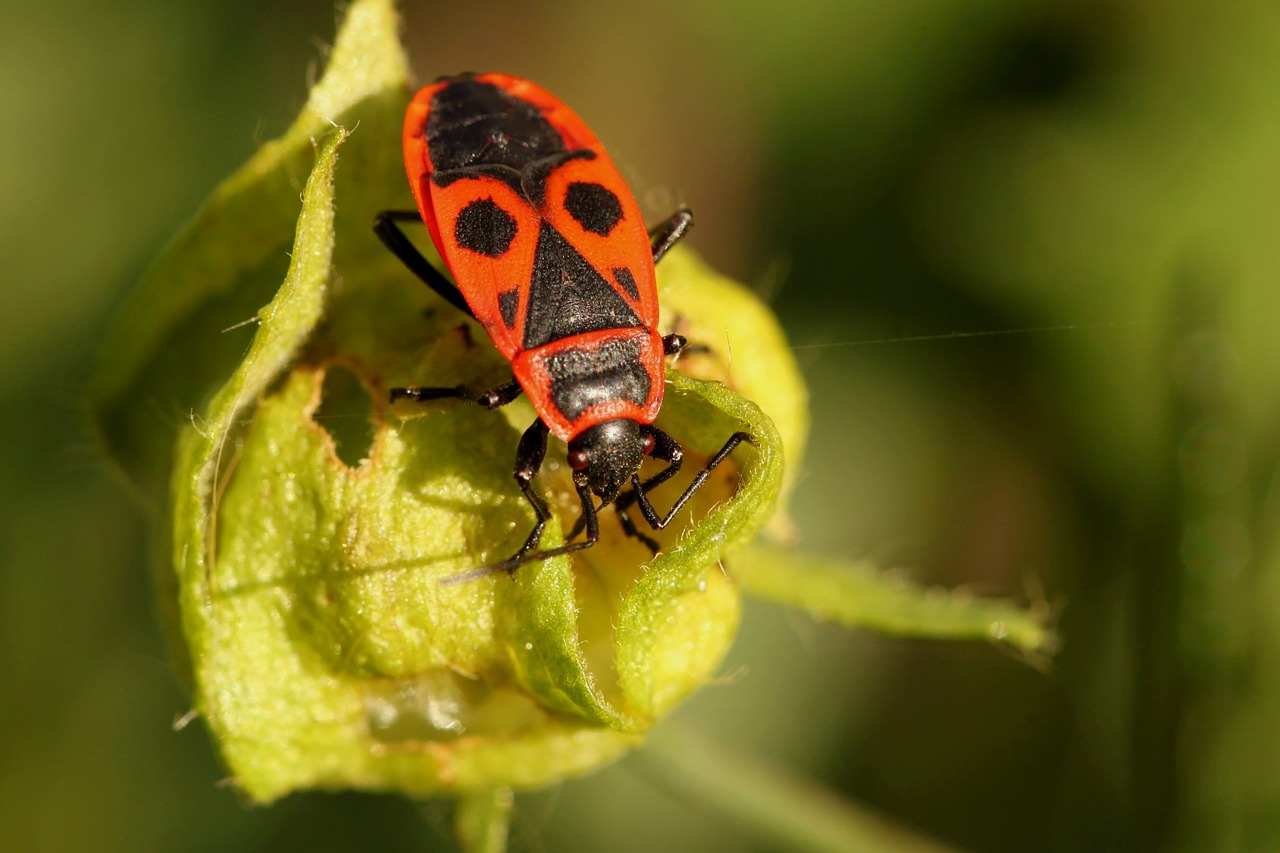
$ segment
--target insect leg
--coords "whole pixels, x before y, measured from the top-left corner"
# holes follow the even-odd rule
[[[522,389],[517,381],[512,382],[487,390],[480,390],[464,385],[445,387],[421,387],[391,388],[389,401],[393,404],[402,399],[409,399],[419,402],[441,399],[463,399],[489,409],[495,409],[510,403],[520,395]]]
[[[418,211],[398,210],[385,210],[376,215],[374,223],[374,231],[391,252],[410,270],[441,297],[473,319],[475,315],[457,287],[428,261],[396,225],[396,221],[421,221]]]
[[[654,443],[649,455],[656,459],[669,462],[669,466],[639,485],[642,492],[647,492],[675,476],[681,469],[683,458],[683,450],[679,443],[668,434],[649,423],[640,427],[642,435],[653,436]],[[633,490],[617,503],[624,510],[637,500],[639,496]],[[638,476],[633,478],[638,482]]]
[[[526,551],[529,543],[512,557],[508,559],[484,568],[492,570],[501,570],[513,574],[520,565],[582,550],[592,546],[597,542],[599,535],[598,519],[591,492],[585,472],[575,472],[573,476],[574,485],[580,499],[587,535],[585,540],[566,544],[553,548],[530,553]]]
[[[683,506],[706,481],[714,469],[743,441],[752,442],[751,434],[744,432],[737,432],[732,435],[721,449],[712,457],[703,470],[699,472],[689,486],[664,517],[659,517],[646,496],[645,489],[661,481],[670,469],[664,471],[642,484],[637,473],[632,475],[633,488],[632,492],[646,520],[653,529],[658,530],[665,528]],[[655,432],[661,433],[654,428]]]
[[[701,344],[689,344],[686,337],[676,333],[672,333],[663,337],[664,351],[665,356],[684,354],[706,354],[712,352],[710,348]]]
[[[693,216],[690,210],[686,208],[680,208],[667,221],[650,232],[651,246],[655,265],[684,235],[693,224]]]
[[[628,513],[624,510],[618,509],[616,513],[625,534],[630,537],[637,539],[649,549],[652,554],[656,556],[660,550],[659,544],[656,540],[642,532],[637,528],[634,521]]]
[[[547,449],[548,427],[541,419],[537,419],[523,434],[518,445],[515,468],[513,474],[520,489],[534,510],[537,517],[537,522],[525,542],[511,560],[518,560],[538,546],[547,521],[550,517],[550,512],[544,499],[533,486],[533,480],[542,466]]]

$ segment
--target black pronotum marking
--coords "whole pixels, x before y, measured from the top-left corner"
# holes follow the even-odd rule
[[[518,289],[512,288],[498,294],[498,301],[500,313],[504,323],[508,329],[514,329],[519,298]]]
[[[487,177],[501,180],[537,207],[544,203],[545,183],[549,174],[565,162],[578,159],[591,160],[597,156],[596,152],[585,148],[568,151],[558,131],[547,121],[537,107],[489,83],[463,77],[452,81],[433,96],[423,131],[433,171],[431,181],[443,188],[463,178]]]
[[[639,299],[639,292],[637,284],[629,268],[623,267],[619,267],[612,270],[615,279],[618,283],[628,294],[633,299]]]
[[[523,342],[524,349],[531,349],[569,336],[606,329],[636,327],[641,325],[640,319],[617,291],[566,239],[547,223],[542,223],[536,251]]]
[[[570,214],[585,230],[603,237],[608,235],[622,218],[623,214],[621,203],[614,193],[599,183],[573,182],[567,188],[564,203],[565,208]]]
[[[490,197],[470,202],[459,213],[454,225],[454,235],[457,242],[462,248],[493,258],[501,257],[510,247],[517,233],[517,221]]]
[[[572,349],[547,358],[545,363],[552,381],[550,391],[553,404],[569,420],[574,420],[593,405],[614,400],[624,400],[642,406],[648,398],[652,380],[639,359],[640,345],[636,340],[608,341],[598,349],[589,351]]]
[[[461,78],[444,87],[433,96],[424,130],[433,170],[441,172],[481,165],[506,166],[519,172],[529,163],[563,152],[566,146],[558,133],[535,106],[508,93],[490,83]]]
[[[431,181],[442,188],[466,177],[488,177],[503,181],[539,208],[543,203],[546,177],[559,165],[573,159],[593,159],[597,154],[589,149],[567,150],[559,133],[543,116],[537,107],[491,84],[464,77],[453,81],[433,96],[424,130],[433,172]]]

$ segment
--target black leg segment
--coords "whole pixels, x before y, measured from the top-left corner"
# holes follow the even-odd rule
[[[616,513],[625,534],[630,537],[636,539],[646,546],[655,557],[660,551],[659,542],[639,530],[628,512],[621,509],[616,509]]]
[[[540,516],[540,520],[534,531],[521,549],[509,559],[484,567],[488,570],[496,571],[500,570],[513,574],[518,567],[529,562],[538,561],[582,550],[592,546],[598,541],[599,533],[598,519],[589,484],[585,472],[574,472],[573,481],[582,506],[582,517],[585,523],[587,534],[583,541],[568,543],[554,548],[532,552],[528,551],[540,537],[546,519]],[[531,494],[522,484],[522,488],[528,498]],[[546,510],[544,502],[541,509]],[[538,511],[538,503],[534,509]]]
[[[418,211],[396,210],[381,211],[375,218],[374,231],[391,252],[412,272],[446,301],[474,319],[474,314],[457,287],[428,261],[399,228],[395,221],[421,221]]]
[[[664,356],[670,356],[682,354],[706,354],[712,352],[709,347],[699,344],[689,344],[685,336],[674,333],[663,337],[664,351]]]
[[[536,524],[523,545],[510,560],[519,560],[539,545],[545,525],[550,516],[550,512],[544,499],[533,486],[533,480],[540,470],[546,455],[548,432],[548,428],[542,420],[538,418],[523,434],[518,446],[514,474],[517,483],[525,497],[533,508],[537,517]]]
[[[646,490],[668,479],[679,466],[679,462],[674,460],[671,466],[642,484],[637,473],[632,476],[632,490],[627,496],[635,495],[635,500],[649,525],[656,530],[664,529],[683,506],[706,481],[714,469],[743,441],[752,442],[751,434],[744,432],[735,432],[725,444],[696,476],[689,486],[664,517],[659,517],[646,496]],[[659,430],[653,428],[655,433],[666,437],[678,451],[679,445]],[[655,457],[659,445],[655,444]]]
[[[481,391],[465,385],[445,387],[421,387],[391,388],[389,401],[393,404],[402,399],[408,399],[420,402],[443,399],[462,399],[492,410],[508,404],[517,398],[522,392],[522,387],[515,381],[490,389]]]
[[[648,455],[661,461],[670,462],[669,466],[642,483],[641,488],[642,494],[650,491],[673,477],[681,470],[683,459],[683,448],[670,435],[652,425],[641,425],[641,434],[645,437],[652,437],[653,445]],[[625,501],[618,501],[619,508],[625,510],[639,498],[634,489],[625,496]]]
[[[627,535],[640,539],[657,554],[657,548],[649,544],[655,541],[637,531],[626,511],[643,495],[675,476],[681,469],[683,458],[683,449],[670,435],[652,425],[640,425],[641,436],[653,439],[652,449],[647,454],[658,460],[669,462],[669,466],[636,486],[637,478],[633,476],[633,489],[615,498],[614,505]],[[574,538],[581,529],[582,524],[581,519],[570,534],[570,539]]]
[[[684,236],[693,223],[693,216],[690,210],[686,208],[682,208],[674,213],[667,221],[650,232],[653,260],[655,264]]]

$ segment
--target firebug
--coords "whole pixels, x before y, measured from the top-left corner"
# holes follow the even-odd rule
[[[657,543],[637,529],[627,510],[635,503],[652,529],[663,529],[717,467],[750,434],[733,433],[664,516],[651,505],[648,493],[680,471],[684,449],[654,424],[664,398],[665,356],[679,353],[687,342],[680,334],[660,335],[655,265],[692,225],[692,213],[682,208],[654,231],[647,230],[635,199],[595,135],[564,103],[529,81],[500,73],[446,77],[418,91],[408,108],[403,131],[404,162],[418,210],[385,210],[376,217],[375,233],[408,268],[447,301],[479,322],[512,368],[513,381],[486,391],[465,386],[393,388],[390,401],[461,398],[494,410],[526,393],[539,416],[519,440],[513,476],[538,519],[522,547],[511,557],[487,568],[513,571],[522,564],[591,547],[598,539],[597,511],[612,502],[625,531],[657,552]],[[583,513],[569,540],[585,529],[585,539],[540,551],[541,537],[551,510],[532,482],[544,462],[550,433],[568,444],[567,459]],[[421,255],[396,223],[421,220],[457,285]],[[645,455],[669,464],[643,482],[639,470]]]

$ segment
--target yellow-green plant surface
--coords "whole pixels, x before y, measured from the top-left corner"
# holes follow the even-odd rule
[[[679,248],[659,268],[664,321],[709,348],[671,368],[661,424],[689,447],[691,469],[738,429],[753,435],[665,533],[657,558],[622,535],[605,511],[602,542],[577,558],[560,557],[522,567],[514,576],[466,574],[515,550],[534,522],[510,474],[518,434],[536,415],[523,400],[499,414],[463,404],[386,405],[388,388],[408,384],[497,384],[507,368],[475,326],[414,281],[379,244],[369,228],[377,210],[409,204],[396,140],[410,89],[393,7],[387,0],[361,0],[350,7],[323,76],[294,126],[226,181],[153,266],[109,340],[91,391],[93,410],[103,443],[143,490],[169,490],[172,516],[162,531],[160,589],[178,663],[237,787],[259,802],[312,786],[464,796],[458,830],[472,849],[498,849],[512,788],[534,788],[599,767],[632,747],[683,698],[714,676],[737,628],[741,590],[806,609],[819,618],[898,633],[1003,641],[1031,653],[1051,645],[1042,616],[1002,603],[933,594],[877,572],[750,545],[760,531],[786,539],[785,497],[801,458],[807,430],[805,389],[777,322],[755,296]],[[538,483],[570,522],[576,499],[554,450]],[[325,413],[342,380],[359,409],[355,427]],[[544,542],[563,536],[560,518],[552,518]]]

